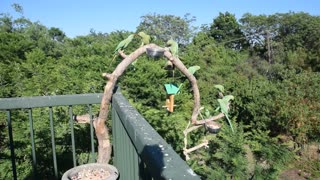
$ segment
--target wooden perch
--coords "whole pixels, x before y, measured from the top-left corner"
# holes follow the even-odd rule
[[[129,55],[127,55],[122,51],[117,51],[123,59],[117,66],[112,74],[106,74],[102,75],[108,79],[108,81],[104,90],[104,94],[102,98],[100,109],[100,113],[96,123],[96,135],[98,139],[99,144],[98,153],[98,162],[102,163],[109,162],[111,155],[111,147],[109,137],[108,130],[105,124],[108,114],[110,102],[112,95],[114,87],[119,76],[121,76],[127,67],[141,55],[146,52],[146,48],[163,49],[164,51],[164,55],[168,60],[170,62],[187,77],[192,87],[194,102],[193,110],[190,122],[187,127],[184,131],[184,153],[188,161],[189,157],[188,154],[200,148],[208,146],[208,141],[206,140],[202,143],[194,147],[187,149],[187,135],[192,131],[200,127],[207,122],[217,120],[225,116],[221,113],[207,119],[197,120],[198,116],[200,112],[200,95],[199,90],[196,79],[193,74],[188,71],[188,70],[178,57],[173,56],[170,52],[168,48],[162,48],[154,44],[149,44],[139,48]],[[170,107],[169,111],[172,112],[173,110],[173,97],[168,102],[165,107],[169,108]],[[190,124],[194,125],[189,128]]]
[[[219,113],[218,115],[214,116],[211,117],[207,119],[199,120],[196,122],[196,125],[201,125],[206,123],[207,122],[214,121],[220,119],[225,116],[223,113]]]
[[[193,152],[193,151],[202,147],[204,147],[204,143],[201,144],[189,149],[187,149],[187,145],[188,141],[187,142],[188,137],[188,133],[201,127],[206,123],[212,121],[217,120],[225,116],[223,115],[225,114],[221,113],[215,116],[210,117],[210,118],[197,121],[195,125],[194,123],[192,127],[189,127],[190,124],[188,124],[187,128],[183,131],[184,137],[184,154],[186,158],[186,160],[189,160],[190,158],[188,154],[188,153]]]
[[[108,80],[112,77],[112,75],[107,73],[103,73],[102,76],[103,77]]]
[[[186,130],[183,131],[183,132],[186,137],[188,133],[201,127],[202,127],[202,123],[201,125],[196,125],[186,129]]]
[[[184,151],[183,152],[186,158],[186,160],[189,160],[190,158],[188,154],[194,151],[203,147],[208,148],[208,144],[209,144],[208,140],[204,140],[203,143],[202,143],[198,145],[188,149],[184,148]]]
[[[98,140],[98,156],[97,163],[108,163],[111,157],[111,146],[109,134],[109,131],[105,124],[108,116],[110,103],[113,93],[114,88],[118,79],[132,62],[136,60],[139,56],[146,52],[146,48],[154,48],[161,49],[165,50],[164,55],[170,62],[186,76],[191,84],[194,100],[194,105],[191,120],[191,124],[197,125],[197,118],[199,114],[200,104],[200,95],[198,87],[196,78],[188,70],[178,57],[174,57],[167,48],[163,48],[158,46],[154,44],[148,44],[137,49],[129,55],[125,55],[123,51],[118,51],[120,56],[124,58],[117,66],[114,71],[110,74],[104,73],[103,75],[107,80],[104,90],[103,96],[101,101],[99,117],[95,121],[95,130],[96,136]],[[201,120],[199,124],[202,124]]]
[[[86,123],[90,124],[90,119],[91,121],[90,116],[89,114],[84,114],[86,115],[76,115],[75,114],[74,119],[77,123],[84,124]],[[96,120],[96,118],[93,118],[93,120]]]
[[[123,52],[125,51],[119,50],[118,52],[123,59],[124,59],[128,56]]]
[[[95,122],[95,130],[96,136],[98,140],[98,157],[97,162],[100,163],[108,163],[111,157],[111,151],[112,149],[110,141],[109,131],[105,124],[106,121],[108,116],[110,103],[113,93],[114,88],[118,79],[123,73],[130,64],[146,51],[146,48],[154,48],[156,47],[161,48],[154,44],[150,44],[141,47],[134,51],[134,52],[127,56],[121,56],[125,57],[117,66],[114,71],[110,74],[104,74],[104,77],[107,77],[108,80],[105,86],[103,96],[101,101],[100,110],[99,116]]]

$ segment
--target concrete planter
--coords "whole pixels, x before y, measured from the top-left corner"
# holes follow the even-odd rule
[[[90,164],[86,164],[78,166],[77,166],[65,172],[62,177],[62,180],[81,179],[86,179],[105,180],[117,180],[119,176],[118,170],[113,166],[108,164],[94,163],[88,163]]]

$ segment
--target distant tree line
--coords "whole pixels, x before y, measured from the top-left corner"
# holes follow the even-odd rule
[[[223,127],[217,135],[211,135],[209,148],[196,151],[188,162],[195,171],[205,179],[223,179],[227,178],[250,179],[273,179],[278,177],[280,172],[288,166],[302,169],[309,172],[311,177],[319,177],[319,161],[315,159],[294,158],[302,151],[304,146],[314,142],[319,142],[320,128],[320,17],[301,12],[278,13],[270,15],[254,15],[247,13],[237,20],[232,13],[224,12],[213,18],[212,23],[198,27],[191,25],[197,19],[188,15],[181,17],[171,15],[149,14],[142,16],[136,32],[143,31],[152,36],[152,41],[162,46],[171,38],[179,43],[179,56],[186,66],[198,65],[202,68],[195,73],[200,90],[202,106],[211,114],[216,114],[218,89],[214,88],[214,84],[222,84],[228,93],[235,97],[230,110],[232,120],[235,125],[235,133],[231,132],[226,122],[222,121]],[[105,72],[112,72],[121,58],[117,58],[112,64],[115,46],[133,32],[122,30],[106,33],[91,31],[86,35],[69,38],[57,27],[47,27],[38,22],[33,22],[23,16],[23,8],[17,4],[13,6],[20,15],[17,19],[6,13],[0,13],[0,98],[32,96],[43,96],[67,94],[102,93],[105,81],[100,75]],[[165,61],[151,59],[144,55],[130,66],[118,82],[125,96],[178,153],[182,154],[183,142],[183,131],[189,120],[192,110],[193,102],[188,81],[179,71],[165,69]],[[13,125],[16,148],[17,167],[21,177],[28,179],[32,169],[30,165],[32,160],[29,133],[29,124],[24,110],[13,113]],[[48,122],[43,120],[43,109],[33,111],[38,162],[44,179],[49,178],[52,174],[50,137]],[[54,119],[59,126],[55,135],[63,140],[57,146],[58,160],[61,173],[72,166],[62,160],[70,158],[71,149],[69,137],[67,108],[56,108],[55,113],[59,120]],[[0,172],[6,172],[11,169],[10,152],[7,145],[6,114],[0,112]],[[166,93],[163,89],[164,83],[173,83],[182,84],[180,92],[175,98],[175,111],[168,114],[164,108]],[[83,145],[77,148],[77,163],[86,163],[90,150],[84,141]],[[194,144],[209,133],[202,129],[189,137],[189,143]],[[87,139],[89,127],[77,125],[78,138]],[[139,41],[133,41],[124,52],[131,52],[139,46]],[[11,173],[0,173],[0,179],[11,179]],[[77,107],[74,111],[80,113],[85,112],[86,107]]]

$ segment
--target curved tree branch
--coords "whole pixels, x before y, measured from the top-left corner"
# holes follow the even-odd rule
[[[204,124],[208,122],[217,120],[223,118],[225,115],[222,113],[217,114],[219,115],[213,116],[207,119],[199,120],[196,122],[196,125],[199,125]]]
[[[101,101],[99,117],[94,121],[94,125],[96,134],[98,141],[98,163],[108,163],[111,157],[111,145],[109,135],[109,131],[105,124],[108,116],[110,102],[113,94],[113,90],[115,86],[118,79],[132,62],[136,60],[139,56],[146,52],[146,48],[152,48],[163,49],[165,50],[164,55],[168,60],[172,62],[175,66],[177,68],[187,77],[191,84],[193,93],[194,101],[193,114],[192,112],[191,123],[197,126],[197,118],[199,113],[200,105],[200,95],[198,87],[196,78],[191,74],[179,58],[175,57],[171,54],[167,48],[163,48],[158,46],[154,44],[148,44],[137,49],[129,55],[125,55],[121,50],[119,53],[124,59],[118,64],[114,71],[110,74],[104,73],[103,75],[107,80],[104,90],[103,96]]]
[[[193,95],[194,99],[194,104],[193,111],[191,119],[192,124],[197,124],[197,118],[199,114],[200,104],[200,95],[197,83],[197,81],[193,74],[191,74],[179,58],[173,56],[169,51],[165,51],[164,56],[168,58],[175,66],[177,68],[187,77],[190,82],[192,86]]]

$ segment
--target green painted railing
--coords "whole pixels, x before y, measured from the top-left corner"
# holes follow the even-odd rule
[[[86,105],[90,108],[88,113],[92,116],[91,108],[93,104],[98,104],[101,102],[102,94],[82,94],[80,95],[70,95],[48,96],[31,97],[11,98],[0,98],[0,111],[6,111],[8,135],[9,137],[9,144],[11,161],[12,167],[13,179],[23,179],[26,177],[19,177],[17,171],[15,154],[14,137],[12,126],[13,119],[12,118],[12,112],[15,112],[15,110],[26,109],[28,112],[29,125],[31,145],[32,163],[32,179],[38,179],[37,176],[39,172],[37,172],[37,162],[36,145],[34,137],[34,131],[33,122],[34,118],[32,113],[34,109],[41,108],[48,108],[48,117],[50,126],[50,130],[52,150],[53,168],[54,176],[57,180],[61,175],[58,174],[58,170],[56,148],[55,136],[54,123],[54,114],[53,107],[62,106],[67,106],[69,110],[69,119],[71,135],[72,149],[72,154],[73,166],[76,166],[76,150],[75,146],[74,123],[73,106],[78,105]],[[91,149],[92,156],[93,158],[95,153],[94,142],[94,131],[92,121],[90,123]]]
[[[112,134],[113,150],[114,154],[113,163],[119,170],[121,180],[150,179],[200,179],[185,162],[180,157],[164,140],[137,111],[134,107],[131,106],[125,97],[118,91],[113,95],[112,104]],[[55,141],[54,116],[54,112],[53,107],[60,106],[67,106],[69,109],[69,113],[71,136],[73,166],[76,166],[76,155],[73,113],[72,106],[79,105],[88,105],[89,109],[88,113],[92,116],[91,108],[93,104],[99,104],[101,100],[102,94],[83,94],[81,95],[65,95],[37,97],[9,98],[4,98],[0,99],[0,110],[6,111],[8,136],[11,155],[12,171],[14,179],[25,179],[17,174],[16,159],[15,160],[14,134],[12,130],[12,120],[11,112],[17,109],[27,109],[28,113],[30,132],[31,147],[33,174],[33,179],[37,179],[37,163],[37,154],[35,148],[36,144],[34,138],[33,117],[32,110],[35,108],[49,108],[49,114],[50,128],[52,149],[53,169],[54,175],[56,179],[60,178],[61,174],[58,174],[58,167]],[[92,158],[95,153],[94,134],[92,120],[90,124],[91,148]]]

